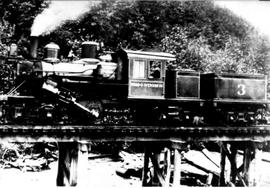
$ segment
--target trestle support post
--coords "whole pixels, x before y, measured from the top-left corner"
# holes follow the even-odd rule
[[[58,142],[59,154],[58,165],[58,169],[56,183],[57,186],[81,186],[86,185],[87,179],[86,174],[87,176],[88,158],[88,146],[86,142]]]

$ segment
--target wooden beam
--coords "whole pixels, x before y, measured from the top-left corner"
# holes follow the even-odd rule
[[[150,152],[148,148],[146,146],[144,153],[144,163],[143,167],[142,180],[142,186],[147,186],[148,184],[148,179],[149,165],[150,159],[149,161],[151,153]]]
[[[221,158],[220,165],[220,173],[219,182],[219,186],[225,186],[225,171],[226,159],[226,155],[223,147],[220,147],[220,154]],[[227,143],[223,143],[224,145]]]
[[[181,155],[180,150],[176,149],[174,149],[174,173],[173,182],[173,186],[178,186],[180,185],[181,175]]]
[[[256,147],[255,150],[255,156],[254,154],[255,160],[255,183],[254,181],[253,186],[260,186],[260,181],[262,173],[260,170],[262,166],[262,157],[263,153],[262,148]]]
[[[249,186],[249,173],[250,167],[251,157],[251,153],[250,148],[245,148],[244,152],[243,163],[243,178],[245,182],[246,185]]]
[[[87,180],[88,180],[87,176],[88,158],[88,147],[87,142],[59,142],[58,145],[59,150],[58,169],[57,178],[56,182],[57,186],[77,186],[75,185],[82,186],[87,185]]]
[[[57,186],[76,186],[77,184],[77,174],[78,154],[78,143],[76,142],[58,142],[59,153],[58,166],[57,180],[56,181]]]
[[[228,144],[224,144],[221,142],[219,143],[220,147],[224,150],[223,151],[228,158],[231,164],[231,170],[230,181],[227,183],[232,184],[234,185],[236,181],[236,178],[237,176],[241,183],[243,184],[241,185],[246,186],[245,182],[239,172],[242,167],[239,167],[239,169],[237,169],[236,157],[237,151],[236,146],[235,148],[232,144],[231,147],[231,152],[228,150],[227,145]],[[226,180],[225,183],[226,185]]]
[[[164,160],[166,169],[165,170],[165,187],[169,187],[170,183],[171,171],[171,150],[167,148],[166,147]]]
[[[260,169],[262,169],[262,150],[261,149],[262,145],[260,148],[260,143],[254,143],[254,149],[251,151],[250,152],[251,159],[250,162],[250,166],[248,175],[248,179],[247,180],[249,184],[247,185],[252,186],[260,186],[260,179],[261,173]],[[253,161],[251,160],[253,159]],[[252,164],[251,162],[252,161]]]
[[[157,186],[165,186],[165,179],[162,172],[160,165],[160,152],[156,153],[158,152],[153,152],[153,153],[150,157],[153,165],[154,171],[153,180],[152,185]]]
[[[77,185],[81,187],[87,187],[88,181],[95,181],[93,180],[89,180],[88,175],[88,164],[89,166],[88,159],[88,143],[86,142],[79,142],[78,159],[77,176]]]
[[[145,148],[144,164],[142,181],[142,185],[145,186],[161,186],[166,187],[170,186],[171,170],[171,158],[172,154],[170,149],[166,148],[165,150],[164,157],[164,162],[165,163],[161,164],[161,153],[163,146],[158,145],[157,147],[149,147],[149,146]],[[180,150],[176,148],[174,148],[174,174],[173,185],[175,186],[179,186],[180,184],[181,174],[180,176],[181,170],[181,157]],[[149,166],[150,160],[151,158],[152,168],[150,171]],[[149,174],[149,171],[151,174],[150,181],[149,183],[149,178],[147,174]]]
[[[212,173],[209,173],[207,178],[206,183],[207,186],[211,186],[212,185],[213,175]]]
[[[236,183],[237,169],[237,162],[236,158],[237,150],[235,147],[231,146],[231,153],[230,157],[231,169],[231,173],[230,177],[231,175],[231,179],[230,181],[234,184]]]

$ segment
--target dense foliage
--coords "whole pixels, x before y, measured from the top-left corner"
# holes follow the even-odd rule
[[[70,21],[50,34],[42,37],[41,43],[40,47],[44,46],[49,40],[53,40],[61,46],[63,56],[67,56],[70,50],[73,49],[75,53],[79,47],[80,42],[88,38],[104,43],[105,50],[112,50],[120,45],[125,48],[141,50],[162,51],[166,51],[177,55],[177,67],[184,69],[192,69],[201,71],[255,73],[268,73],[268,66],[270,45],[266,38],[257,34],[255,30],[243,20],[233,15],[230,11],[216,6],[214,2],[209,0],[203,1],[134,1],[102,0],[101,3],[89,8],[89,12],[79,19],[75,21]],[[18,42],[21,54],[24,55],[25,49],[29,48],[30,32],[30,28],[35,16],[43,10],[48,4],[42,0],[35,1],[29,0],[23,0],[19,2],[14,0],[0,2],[1,26],[0,36],[1,46],[0,54],[5,54],[5,50],[11,42]]]
[[[203,71],[226,72],[255,73],[268,73],[269,52],[270,48],[269,43],[266,38],[258,35],[254,29],[243,20],[235,16],[228,10],[218,7],[211,1],[126,1],[104,1],[100,6],[95,7],[79,21],[68,23],[60,29],[52,34],[61,44],[64,39],[81,41],[87,34],[92,40],[103,41],[107,47],[112,49],[120,45],[128,49],[166,51],[176,55],[178,67],[185,69],[193,69]]]
[[[6,50],[10,43],[17,43],[19,46],[19,51],[22,52],[25,47],[29,47],[29,39],[30,31],[33,21],[37,14],[41,12],[45,8],[47,7],[47,3],[42,0],[22,0],[18,1],[14,0],[4,0],[0,2],[0,40],[0,55],[4,55],[7,53]]]

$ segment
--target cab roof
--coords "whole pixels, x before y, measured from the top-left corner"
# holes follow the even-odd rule
[[[130,58],[138,58],[149,59],[162,60],[175,61],[176,59],[177,58],[173,55],[169,53],[161,52],[153,52],[139,51],[127,50],[123,50],[128,54],[126,55]]]

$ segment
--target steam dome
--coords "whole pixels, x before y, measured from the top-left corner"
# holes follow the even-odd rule
[[[86,41],[82,43],[81,48],[82,46],[81,53],[81,58],[95,58],[97,57],[97,53],[98,45],[100,45],[96,42],[90,41]]]
[[[52,42],[51,42],[45,46],[45,60],[52,61],[56,61],[58,60],[58,56],[60,48],[58,45]]]

